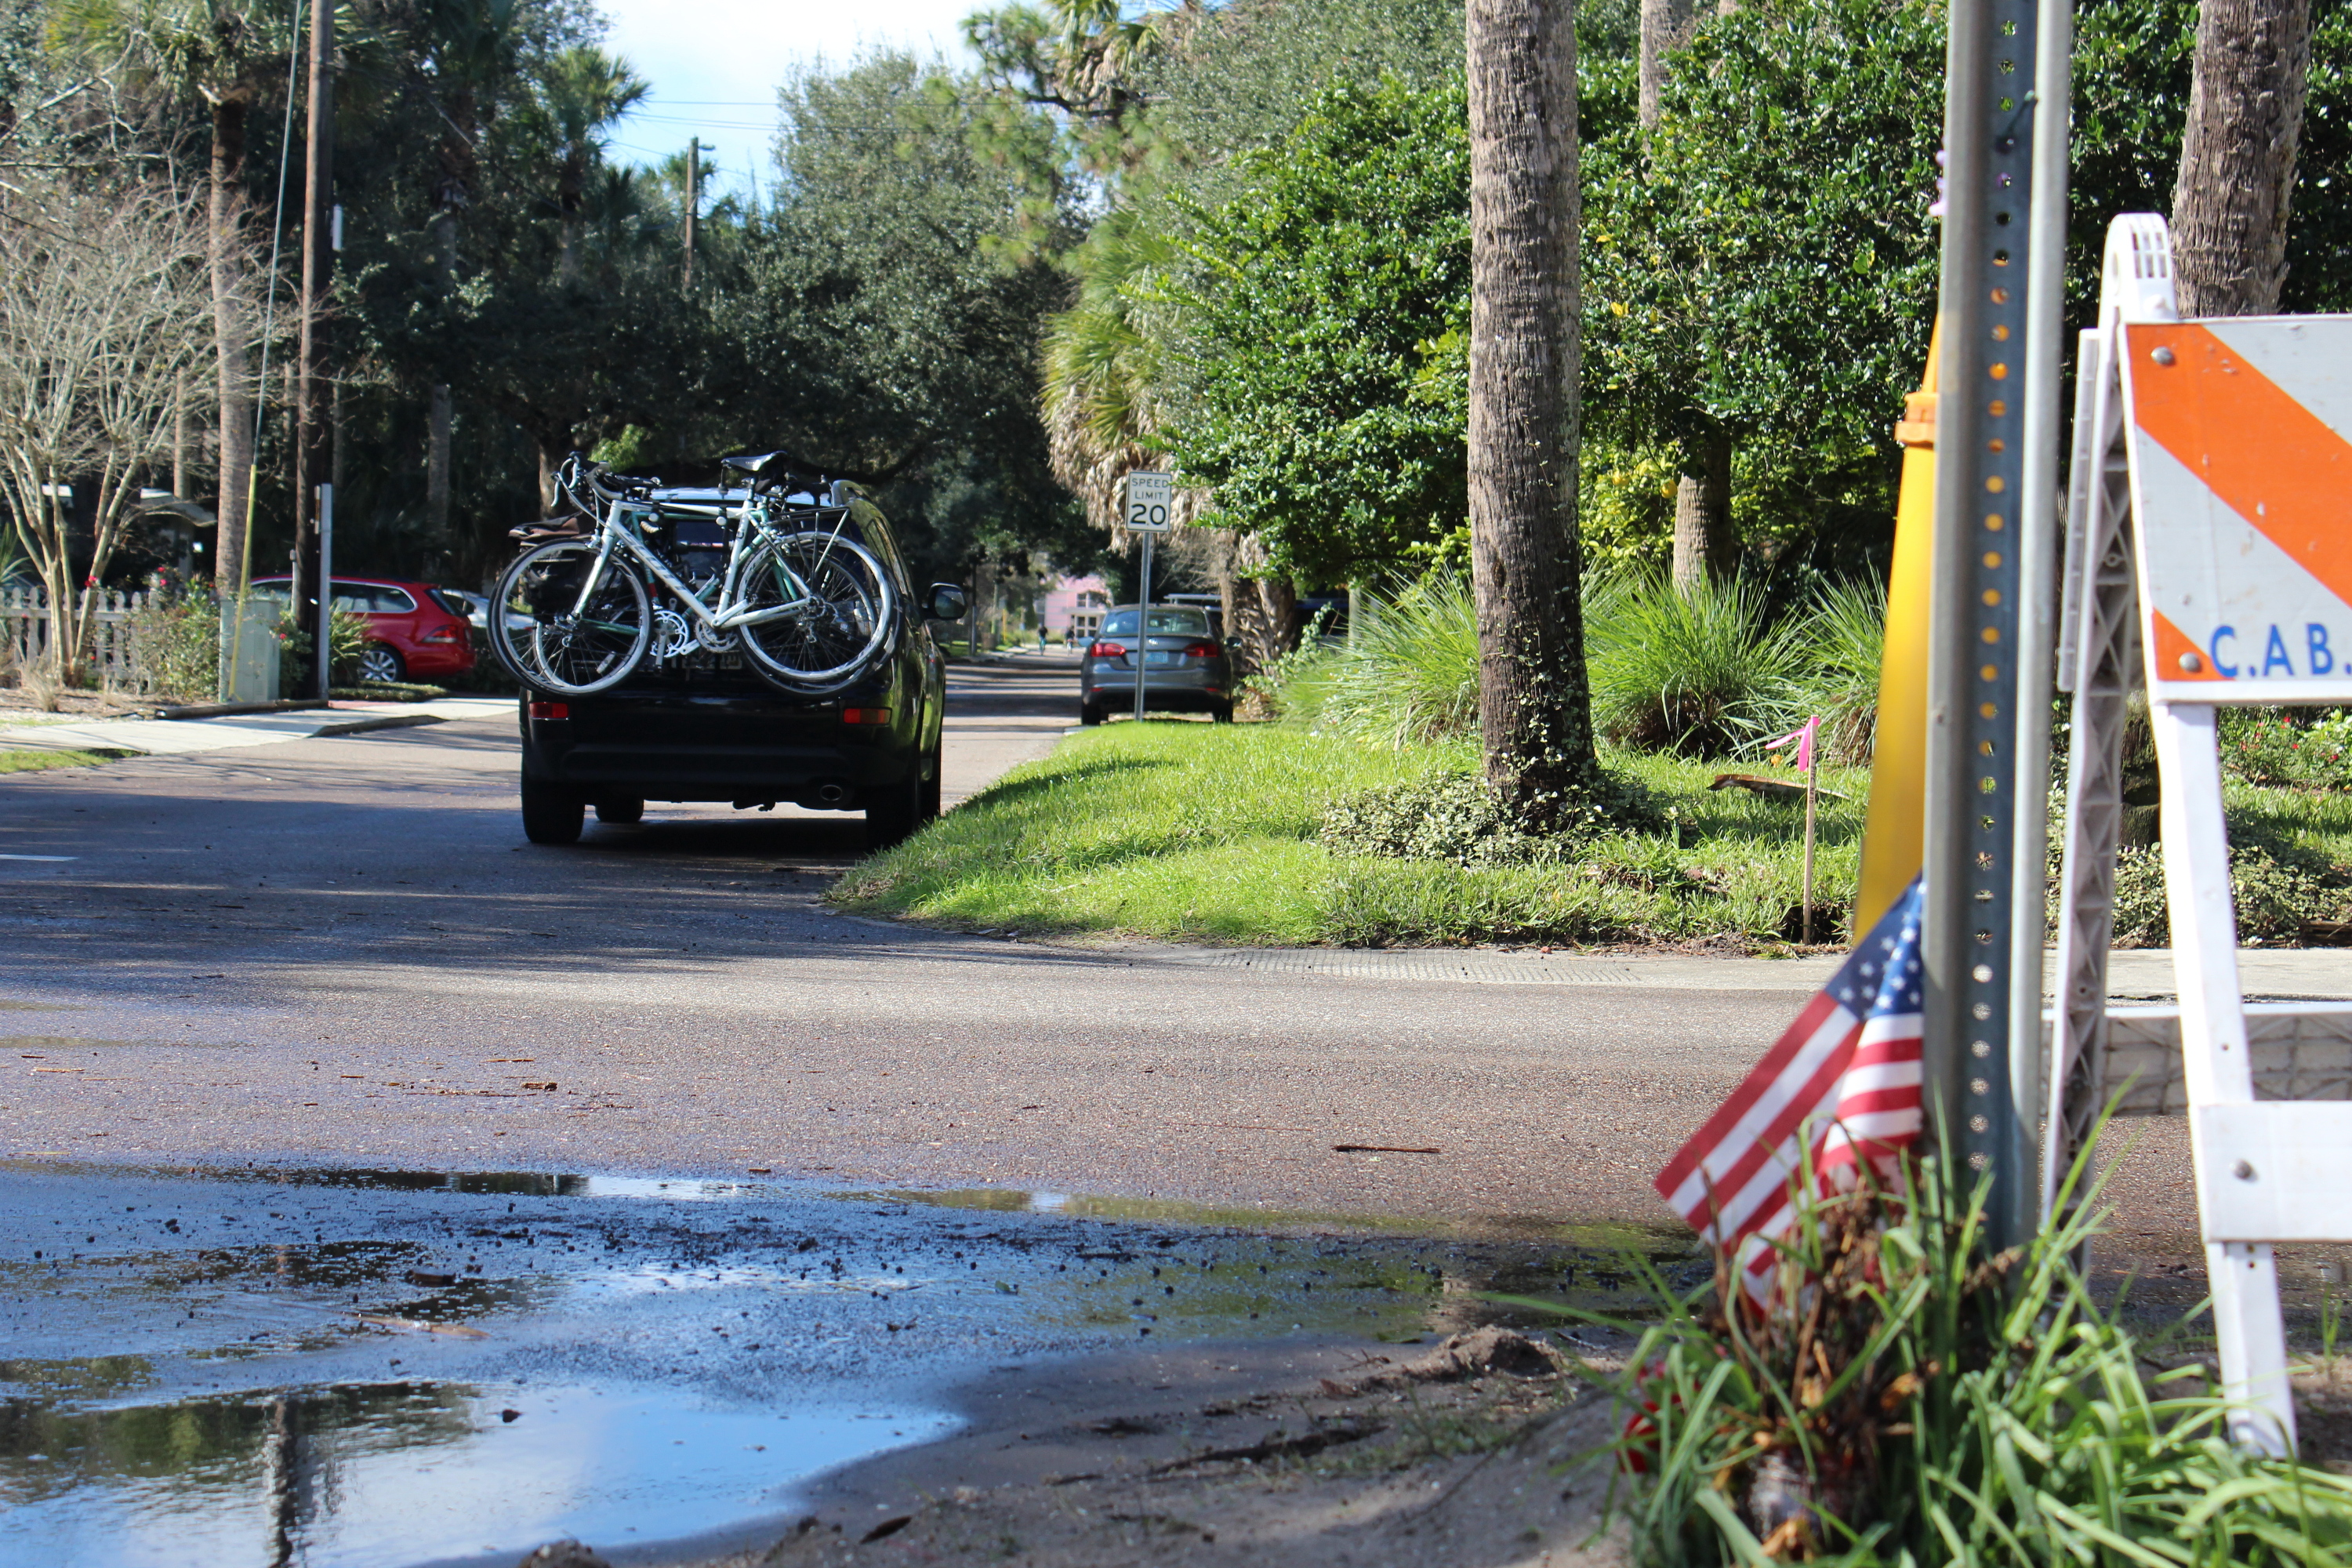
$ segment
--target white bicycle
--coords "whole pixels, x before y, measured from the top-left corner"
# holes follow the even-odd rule
[[[738,650],[767,682],[790,695],[820,696],[856,680],[887,645],[900,606],[891,575],[855,535],[849,506],[789,501],[800,480],[782,453],[722,459],[751,480],[741,504],[656,499],[654,480],[616,476],[576,455],[565,462],[558,485],[581,514],[571,526],[517,531],[529,548],[505,571],[487,618],[493,654],[520,682],[552,695],[584,696],[626,680],[649,656],[666,663],[698,649],[719,655]],[[715,521],[726,545],[715,569],[677,543],[677,523],[688,518]]]

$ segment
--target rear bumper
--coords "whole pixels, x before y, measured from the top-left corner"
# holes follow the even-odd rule
[[[927,763],[916,715],[894,712],[889,725],[871,727],[845,725],[838,708],[738,707],[695,712],[692,705],[588,700],[571,700],[567,720],[532,719],[522,703],[523,773],[532,780],[566,786],[591,799],[605,796],[666,801],[791,802],[816,809],[862,809],[877,795],[899,786]]]
[[[1233,695],[1228,688],[1204,671],[1146,671],[1145,700],[1147,708],[1167,710],[1211,710],[1232,703]],[[1088,674],[1081,682],[1081,701],[1083,705],[1114,708],[1134,704],[1136,672],[1106,669]]]

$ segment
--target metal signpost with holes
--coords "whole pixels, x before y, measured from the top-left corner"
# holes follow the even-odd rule
[[[2032,782],[2046,773],[2052,550],[2067,114],[2068,0],[1954,0],[1950,12],[1945,133],[1948,183],[1938,307],[1941,324],[1924,850],[1923,1095],[1942,1148],[1992,1182],[1985,1239],[1996,1250],[2027,1240],[2037,1220],[2032,1136],[2038,1107],[2044,792]]]
[[[1157,535],[1171,531],[1173,497],[1173,477],[1164,472],[1131,472],[1125,479],[1122,510],[1123,527],[1141,537],[1140,587],[1138,604],[1139,615],[1135,647],[1136,672],[1134,718],[1139,721],[1144,718],[1147,675],[1153,545]]]
[[[2053,1173],[2082,1148],[2110,1075],[2133,1074],[2129,1097],[2186,1110],[2223,1378],[2237,1441],[2272,1453],[2291,1451],[2295,1436],[2273,1244],[2352,1241],[2352,1011],[2303,1005],[2246,1006],[2240,982],[2216,731],[2219,707],[2256,703],[2352,704],[2352,535],[2342,523],[2352,497],[2352,316],[2179,320],[2163,219],[2133,214],[2116,220],[2107,239],[2098,328],[2083,335],[2065,602],[2064,680],[2074,695],[2049,1156]],[[2145,679],[2161,782],[2161,826],[2179,1008],[2105,1010],[2105,974],[2118,832],[2123,716],[2135,676]],[[2178,1037],[2177,1082],[2165,1047]]]

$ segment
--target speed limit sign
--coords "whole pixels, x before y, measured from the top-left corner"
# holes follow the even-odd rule
[[[1173,492],[1172,476],[1163,472],[1130,472],[1125,481],[1124,527],[1130,531],[1155,532],[1170,531]]]

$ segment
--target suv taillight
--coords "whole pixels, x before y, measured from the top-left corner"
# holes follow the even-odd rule
[[[1087,650],[1090,657],[1104,658],[1118,658],[1126,656],[1128,650],[1124,644],[1108,641],[1097,641]]]
[[[533,720],[568,720],[570,716],[568,703],[543,701],[530,701],[528,710],[529,717]]]

